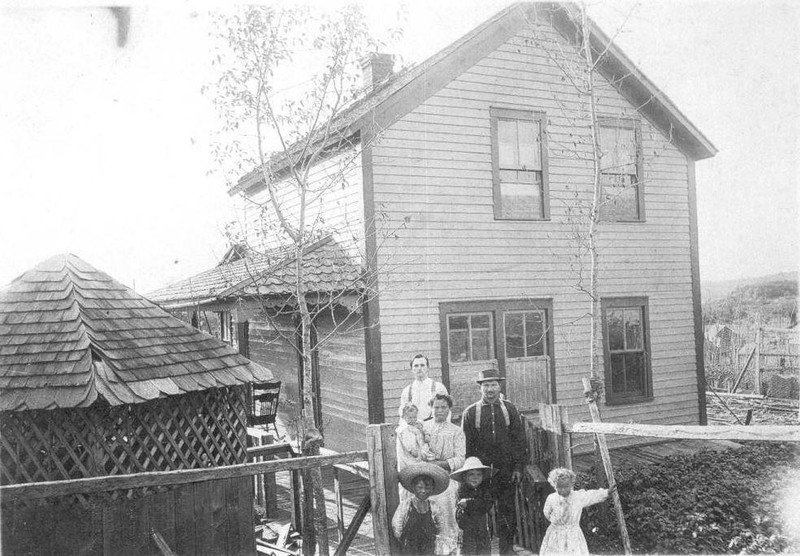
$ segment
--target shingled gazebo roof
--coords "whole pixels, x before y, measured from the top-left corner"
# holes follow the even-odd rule
[[[160,397],[272,379],[271,372],[241,356],[230,346],[186,324],[74,255],[54,256],[25,273],[0,293],[0,411],[88,407],[100,396],[112,405],[140,403]]]

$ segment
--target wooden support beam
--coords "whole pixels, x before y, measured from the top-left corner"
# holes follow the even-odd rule
[[[754,394],[761,394],[761,353],[762,331],[761,327],[757,329],[754,361]]]
[[[723,440],[742,441],[754,440],[788,442],[800,442],[800,426],[770,425],[726,425],[704,426],[674,425],[652,425],[625,423],[576,422],[566,427],[572,433],[615,434],[620,435],[643,437],[652,437],[676,439]]]
[[[301,457],[210,468],[180,470],[97,477],[59,481],[50,481],[0,486],[0,496],[5,500],[24,498],[40,498],[76,494],[175,485],[277,472],[288,471],[350,463],[367,459],[367,451],[354,451],[334,455]]]
[[[730,393],[735,393],[745,374],[756,352],[756,348],[754,347],[749,356],[745,364],[737,378],[732,388]]]
[[[369,511],[371,506],[371,501],[369,493],[361,501],[351,522],[340,541],[340,543],[337,547],[334,556],[345,556],[356,535],[366,515]]]
[[[294,450],[292,449],[292,445],[287,442],[282,442],[279,444],[264,444],[260,446],[250,446],[247,450],[247,457],[252,458],[258,456],[273,456],[290,455],[294,454]],[[259,441],[263,441],[260,438]]]
[[[394,425],[387,424],[367,425],[367,441],[369,458],[370,482],[370,492],[375,548],[375,554],[379,556],[390,556],[396,552],[396,541],[392,532],[391,519],[399,503],[399,497],[397,471],[396,436]]]
[[[170,548],[168,544],[163,537],[158,531],[152,530],[151,535],[158,549],[162,556],[177,556],[175,552]]]
[[[706,391],[706,395],[714,395],[720,397],[726,397],[746,399],[753,399],[762,400],[766,398],[766,396],[762,395],[747,394],[743,393],[721,392],[711,391]]]
[[[334,466],[333,471],[334,497],[336,505],[338,541],[341,543],[344,537],[344,522],[343,499],[341,490],[340,473],[340,469]]]
[[[611,459],[604,433],[595,433],[608,483],[608,487],[612,492],[612,498],[620,531],[623,547],[626,555],[632,554],[630,542],[620,498],[615,488],[616,484],[611,463]],[[595,424],[600,423],[600,413],[596,403],[597,395],[593,389],[589,378],[583,378],[584,394],[586,395],[588,404],[592,418]]]

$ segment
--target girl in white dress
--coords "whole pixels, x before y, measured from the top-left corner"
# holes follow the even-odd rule
[[[589,554],[587,544],[579,524],[583,508],[601,502],[609,496],[609,489],[583,490],[573,490],[575,479],[575,475],[572,471],[565,468],[555,468],[548,474],[548,482],[557,490],[546,499],[543,509],[544,515],[550,522],[540,548],[540,555],[567,554]]]

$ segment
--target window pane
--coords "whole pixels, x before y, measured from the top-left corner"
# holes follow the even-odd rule
[[[490,315],[486,314],[481,315],[471,315],[471,325],[473,329],[480,328],[489,329],[491,320]]]
[[[634,129],[608,126],[601,126],[599,138],[602,156],[601,163],[602,172],[625,174],[636,174],[636,138]]]
[[[522,336],[514,336],[506,335],[505,339],[506,345],[506,356],[508,359],[525,357],[524,344]]]
[[[479,361],[493,359],[491,335],[491,331],[487,329],[473,329],[472,334],[472,361]]]
[[[526,351],[528,356],[540,356],[545,354],[544,329],[543,314],[540,312],[529,312],[525,314],[525,326],[527,350]]]
[[[609,350],[613,351],[618,350],[624,350],[624,344],[623,311],[620,309],[609,309],[606,313]]]
[[[539,143],[539,122],[531,121],[522,121],[518,121],[519,133],[519,148],[520,168],[530,170],[541,170],[541,151]]]
[[[616,161],[620,169],[619,173],[636,174],[636,139],[635,130],[631,128],[617,128]]]
[[[451,329],[449,333],[448,344],[449,342],[449,357],[451,362],[464,362],[469,360],[469,353],[468,336],[469,332],[466,330],[455,330]]]
[[[500,186],[501,206],[501,217],[506,218],[539,218],[543,217],[541,187],[541,174],[537,172],[520,172],[515,173],[529,183],[507,182],[501,180]]]
[[[469,317],[465,315],[465,316],[448,316],[449,326],[449,330],[460,329],[468,329],[468,321]]]
[[[525,356],[524,335],[523,321],[524,313],[505,313],[504,317],[505,325],[505,332],[506,354],[507,358],[517,358]]]
[[[498,134],[498,142],[499,164],[501,168],[518,168],[519,164],[517,152],[518,151],[517,132],[517,121],[497,120]]]
[[[625,361],[625,392],[632,394],[644,395],[644,354],[640,353],[628,353],[624,355]]]
[[[638,187],[635,182],[635,176],[624,174],[603,174],[601,178],[602,194],[600,210],[601,217],[606,220],[616,220],[639,219]]]
[[[610,356],[611,370],[612,393],[624,393],[626,385],[625,378],[625,363],[623,354],[613,354]]]
[[[643,339],[641,317],[641,309],[638,308],[625,309],[625,325],[626,347],[627,350],[643,350]]]

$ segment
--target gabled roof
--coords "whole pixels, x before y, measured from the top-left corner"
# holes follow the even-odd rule
[[[382,129],[401,118],[458,76],[511,38],[537,17],[546,17],[567,40],[575,44],[579,36],[573,18],[576,7],[572,3],[550,2],[519,2],[511,5],[423,62],[400,71],[385,83],[356,102],[338,116],[332,126],[331,142],[337,142],[357,134],[368,135],[376,129]],[[597,68],[632,104],[688,156],[696,160],[715,156],[717,149],[677,108],[674,104],[653,82],[649,80],[594,22],[590,21],[591,42],[595,55],[606,53]],[[261,175],[257,167],[241,178],[237,184],[229,190],[230,195],[249,190],[260,183]],[[270,161],[273,173],[279,173],[287,162],[282,156],[277,155]]]
[[[272,380],[272,372],[240,356],[232,347],[186,324],[75,256],[68,254],[53,257],[25,273],[0,293],[0,410],[24,410],[87,407],[100,396],[112,405],[139,403],[160,397],[255,381]]]
[[[191,277],[148,294],[147,298],[168,309],[206,304],[233,298],[257,296],[278,297],[293,294],[296,275],[295,258],[293,252],[287,249],[279,249],[265,254],[248,251],[242,258],[230,263],[220,265]],[[361,287],[361,268],[354,263],[344,249],[329,235],[305,248],[303,259],[304,283],[309,293],[336,293],[357,290]]]

